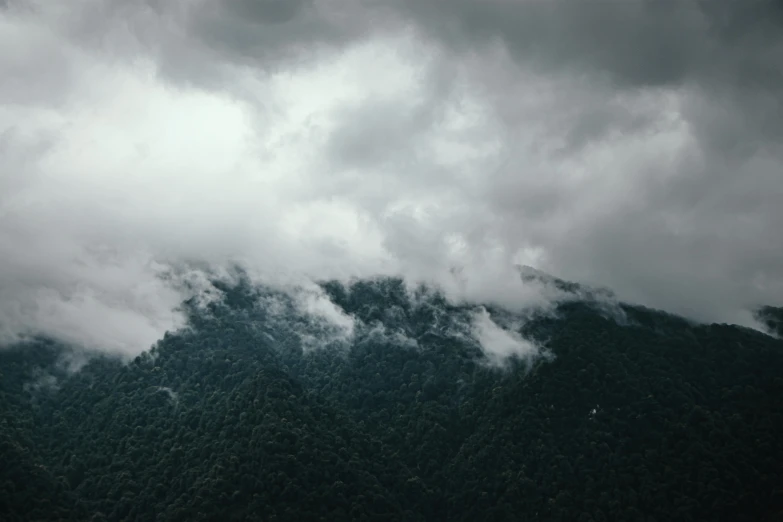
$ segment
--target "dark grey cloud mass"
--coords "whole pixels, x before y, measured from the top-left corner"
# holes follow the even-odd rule
[[[517,307],[541,303],[542,297],[519,283],[514,263],[530,264],[562,277],[610,287],[622,298],[681,313],[698,320],[749,323],[752,306],[783,303],[783,45],[783,2],[775,0],[255,0],[80,0],[63,4],[31,0],[0,1],[0,254],[1,336],[9,339],[37,331],[126,352],[138,351],[181,320],[173,310],[182,293],[159,278],[184,262],[219,265],[238,260],[263,278],[320,277],[397,273],[437,281],[464,299],[493,299]],[[196,272],[179,270],[180,278],[203,281]]]
[[[639,299],[668,304],[682,312],[698,316],[705,295],[720,303],[742,296],[748,306],[758,297],[780,301],[783,253],[775,236],[783,215],[777,208],[783,194],[781,142],[783,115],[783,2],[766,0],[743,2],[622,1],[490,1],[406,2],[409,16],[424,33],[438,39],[459,57],[501,45],[518,68],[556,79],[552,85],[564,91],[547,110],[547,119],[553,123],[548,138],[562,136],[565,153],[577,158],[589,147],[621,141],[623,136],[652,137],[659,129],[665,106],[644,104],[644,93],[670,92],[678,96],[676,111],[694,141],[671,158],[635,158],[614,187],[615,197],[587,223],[572,223],[569,231],[538,239],[549,250],[552,265],[564,273],[622,287]],[[545,190],[531,192],[527,184],[508,181],[517,174],[506,171],[495,198],[496,208],[509,213],[510,226],[538,228],[543,213],[565,213],[590,191],[571,190],[556,183],[544,183]],[[508,111],[520,83],[508,82],[497,87]],[[561,86],[569,82],[586,83],[575,92]],[[642,100],[623,103],[623,97],[636,95]],[[554,169],[539,176],[558,176]],[[515,171],[524,168],[520,161],[513,166]]]
[[[783,3],[777,0],[752,0],[745,2],[730,0],[700,1],[659,0],[596,1],[555,0],[551,1],[488,1],[459,0],[452,2],[435,0],[411,1],[404,3],[408,15],[425,34],[435,37],[457,53],[473,52],[500,43],[519,66],[564,79],[590,78],[616,91],[667,89],[691,89],[697,92],[698,102],[683,108],[689,121],[698,128],[703,145],[722,150],[728,147],[749,152],[779,138],[781,130],[781,90],[783,75]],[[736,119],[734,123],[714,120],[722,117]]]

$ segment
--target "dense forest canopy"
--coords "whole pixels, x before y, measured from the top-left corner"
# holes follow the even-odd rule
[[[300,298],[242,280],[235,284],[216,283],[223,297],[210,303],[188,302],[189,327],[169,334],[130,363],[40,338],[0,351],[0,518],[5,521],[50,520],[394,520],[731,521],[782,520],[783,512],[783,342],[774,336],[735,326],[695,324],[663,312],[612,302],[608,293],[583,291],[557,279],[560,289],[577,295],[545,313],[523,314],[493,306],[456,304],[427,287],[411,288],[395,278],[322,283],[320,292]],[[759,315],[780,333],[781,309],[765,308]]]

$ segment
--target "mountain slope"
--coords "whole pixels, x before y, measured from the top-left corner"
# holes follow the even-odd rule
[[[783,443],[777,435],[783,427],[783,342],[757,332],[726,325],[696,325],[661,312],[622,305],[614,312],[624,318],[621,325],[596,302],[574,301],[560,305],[554,314],[529,318],[490,306],[454,305],[426,287],[411,292],[400,280],[381,279],[322,285],[335,309],[317,314],[288,295],[246,283],[219,286],[225,297],[201,309],[191,302],[191,329],[167,335],[157,346],[128,364],[97,357],[75,374],[67,374],[60,362],[69,349],[45,343],[0,352],[3,376],[1,408],[11,421],[2,423],[2,457],[19,463],[0,500],[5,520],[53,519],[164,520],[727,520],[773,520],[783,508]],[[475,324],[479,313],[486,313],[510,343],[526,341],[537,349],[504,359],[501,367],[487,357]],[[44,504],[13,500],[43,496]],[[344,317],[352,317],[352,327],[346,330]]]

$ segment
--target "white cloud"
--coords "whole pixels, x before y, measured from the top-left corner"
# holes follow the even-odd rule
[[[540,351],[538,347],[513,330],[504,329],[494,322],[487,310],[483,308],[473,314],[472,328],[474,336],[491,365],[498,366],[503,366],[510,357],[518,357],[524,359],[529,359],[538,355]]]
[[[295,302],[300,311],[315,322],[315,333],[308,343],[311,348],[314,343],[323,345],[332,342],[344,342],[349,341],[353,338],[355,331],[355,319],[346,314],[332,302],[319,286],[311,286],[313,287],[296,289],[293,293]]]

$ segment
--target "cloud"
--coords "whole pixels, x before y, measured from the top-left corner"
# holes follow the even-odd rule
[[[487,310],[483,308],[474,313],[472,324],[473,335],[478,342],[489,363],[494,366],[502,367],[510,357],[516,357],[528,360],[540,354],[539,348],[533,343],[525,339],[515,331],[505,329],[494,322]]]
[[[387,327],[383,322],[375,322],[370,326],[365,328],[358,342],[371,342],[380,344],[404,347],[410,349],[415,349],[419,347],[418,341],[410,337],[401,329],[394,329]]]
[[[348,315],[331,301],[320,287],[314,285],[307,288],[298,289],[293,291],[295,302],[299,312],[310,320],[309,328],[295,328],[296,332],[302,336],[304,347],[308,349],[317,348],[336,343],[345,343],[353,339],[356,327],[354,318]]]
[[[181,325],[178,302],[203,286],[187,267],[240,264],[263,280],[290,281],[390,274],[440,283],[452,299],[491,302],[515,309],[545,305],[553,296],[521,281],[514,264],[529,264],[564,278],[614,288],[618,298],[664,308],[698,320],[753,323],[750,307],[780,303],[783,287],[781,144],[783,92],[781,10],[775,2],[677,2],[633,0],[586,5],[573,1],[479,0],[371,2],[345,0],[176,2],[81,0],[65,5],[29,0],[9,0],[0,23],[0,143],[0,329],[5,340],[40,333],[129,355],[149,347],[164,331]],[[189,287],[171,274],[191,273]]]

